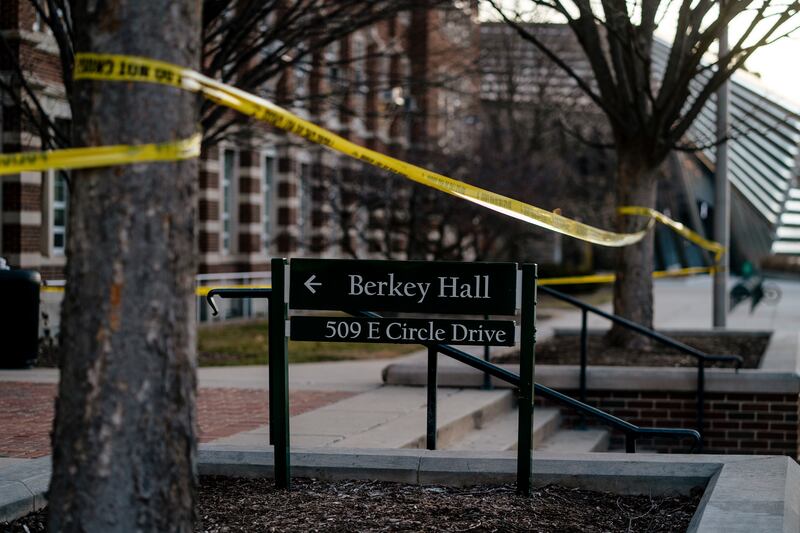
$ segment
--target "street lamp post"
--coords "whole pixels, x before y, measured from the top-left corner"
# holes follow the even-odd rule
[[[713,283],[713,327],[723,329],[726,325],[726,317],[728,306],[727,278],[729,269],[730,229],[730,187],[728,177],[728,144],[726,139],[729,129],[729,112],[728,108],[729,90],[729,82],[727,81],[718,89],[717,96],[716,133],[718,141],[716,152],[715,177],[714,234],[714,239],[725,248],[714,272]],[[728,34],[727,24],[720,32],[719,41],[718,61],[729,53]],[[725,3],[720,2],[721,9]],[[720,62],[719,68],[723,68]]]

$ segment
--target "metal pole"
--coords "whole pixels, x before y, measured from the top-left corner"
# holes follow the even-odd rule
[[[274,368],[272,355],[272,337],[271,333],[272,315],[273,306],[279,306],[282,299],[282,294],[280,298],[271,293],[268,299],[268,364],[267,368],[268,372],[268,398],[269,434],[269,445],[274,446],[275,442],[275,429],[276,425],[272,422],[277,419],[276,408],[277,404],[272,395],[276,388],[275,382],[276,374]]]
[[[581,325],[580,346],[580,401],[585,404],[587,400],[587,379],[586,375],[587,369],[587,362],[588,340],[587,310],[584,308],[582,311]],[[586,427],[586,422],[585,415],[581,413],[580,421],[582,429]]]
[[[697,405],[697,430],[700,434],[700,438],[697,449],[698,453],[702,453],[703,449],[704,414],[704,384],[705,380],[704,375],[704,365],[705,363],[701,358],[698,362]]]
[[[287,280],[285,274],[286,259],[276,258],[271,261],[272,277],[272,290],[269,309],[269,321],[270,387],[269,393],[270,401],[270,431],[274,448],[274,471],[276,488],[287,490],[290,486],[290,446],[288,384],[288,350],[285,324],[288,317],[288,303],[285,298]]]
[[[530,496],[532,467],[533,384],[534,378],[534,359],[536,336],[535,322],[537,266],[533,264],[522,264],[521,268],[522,272],[522,287],[517,289],[522,291],[521,315],[520,371],[519,401],[517,476],[517,488],[519,493],[525,496]]]
[[[428,368],[427,391],[427,417],[426,448],[429,450],[436,450],[437,416],[437,373],[438,353],[435,347],[428,347]]]
[[[730,227],[730,187],[728,177],[728,145],[725,139],[729,132],[729,111],[728,107],[729,93],[729,82],[725,81],[717,92],[716,134],[719,143],[716,150],[715,181],[714,226],[714,239],[725,248],[715,271],[713,281],[713,326],[721,328],[726,327],[726,316],[728,308],[727,278],[729,269]],[[728,34],[727,24],[721,30],[718,41],[719,47],[718,58],[722,58],[729,53]],[[720,10],[725,6],[725,2],[720,0]]]
[[[636,453],[636,442],[635,435],[631,433],[626,433],[625,435],[626,453]]]
[[[490,374],[484,372],[483,379],[483,384],[482,388],[485,390],[490,390],[493,388]],[[488,344],[484,346],[484,360],[489,364],[491,357],[490,350],[490,346]],[[484,320],[489,320],[489,315],[484,315]]]

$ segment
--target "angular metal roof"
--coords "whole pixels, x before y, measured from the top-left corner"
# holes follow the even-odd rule
[[[800,107],[772,94],[755,79],[745,73],[737,73],[732,78],[730,88],[731,139],[729,143],[729,177],[732,185],[766,223],[770,232],[771,254],[800,254]],[[713,144],[716,134],[716,99],[712,97],[690,129],[690,138],[700,146]],[[666,43],[658,43],[654,48],[654,66],[664,68],[669,50]],[[707,146],[700,152],[712,171],[715,161],[715,147]],[[738,239],[749,238],[739,232]]]

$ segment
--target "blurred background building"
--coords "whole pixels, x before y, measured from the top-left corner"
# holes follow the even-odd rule
[[[290,66],[258,86],[257,92],[300,115],[365,146],[591,224],[613,228],[616,203],[613,192],[615,164],[603,115],[556,65],[504,24],[479,21],[476,1],[424,2],[362,27],[306,55],[299,44],[279,57]],[[578,273],[612,267],[612,252],[558,236],[427,189],[339,155],[261,123],[240,121],[206,140],[199,166],[198,225],[199,285],[268,281],[271,256],[481,260],[532,260],[544,265],[542,275]],[[734,77],[731,102],[735,135],[731,147],[733,265],[746,261],[774,269],[800,269],[800,109],[773,96],[745,72]],[[4,0],[0,6],[0,94],[0,136],[2,152],[37,150],[55,143],[42,136],[68,129],[70,115],[58,40],[29,0]],[[63,281],[69,210],[69,174],[50,170],[0,177],[0,253],[13,267],[38,270],[50,283]],[[674,154],[664,168],[658,208],[706,236],[712,235],[714,149],[713,103],[703,113],[690,134],[699,151]],[[708,264],[710,258],[662,227],[657,232],[656,269]],[[580,74],[592,74],[581,50],[567,26],[538,23],[529,27]],[[227,308],[229,317],[255,313],[246,301]],[[664,63],[664,49],[657,47],[653,56],[656,70]],[[238,72],[221,69],[236,86]],[[36,121],[52,122],[53,128],[36,128]]]

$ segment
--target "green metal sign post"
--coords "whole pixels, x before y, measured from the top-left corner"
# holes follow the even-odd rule
[[[272,289],[219,288],[209,291],[209,303],[215,312],[212,295],[228,298],[269,298],[269,411],[270,439],[274,452],[274,471],[276,488],[290,488],[290,446],[288,368],[288,339],[340,342],[389,342],[422,344],[428,348],[427,434],[426,448],[436,449],[436,399],[438,354],[443,353],[518,386],[519,406],[517,476],[518,491],[527,497],[531,487],[536,290],[537,268],[535,264],[433,262],[410,261],[292,260],[277,258],[271,262]],[[514,374],[452,347],[447,344],[512,345],[520,341],[520,375],[518,379]],[[370,311],[409,312],[423,314],[484,315],[485,320],[410,318],[387,318],[376,315]],[[358,316],[353,318],[308,316],[294,316],[287,332],[289,309],[312,310],[345,310]],[[487,314],[513,315],[521,309],[519,333],[513,320],[488,320]]]
[[[286,259],[278,258],[271,261],[272,283],[272,290],[269,306],[269,389],[270,435],[274,452],[274,470],[276,486],[287,490],[290,486],[290,443],[288,381],[288,350],[285,324],[288,317],[288,302],[286,302]]]
[[[522,264],[521,268],[522,272],[521,332],[520,347],[520,379],[518,408],[519,422],[517,473],[517,486],[519,493],[526,496],[530,494],[532,467],[533,392],[535,344],[536,340],[535,315],[537,300],[536,286],[537,272],[537,264]]]

